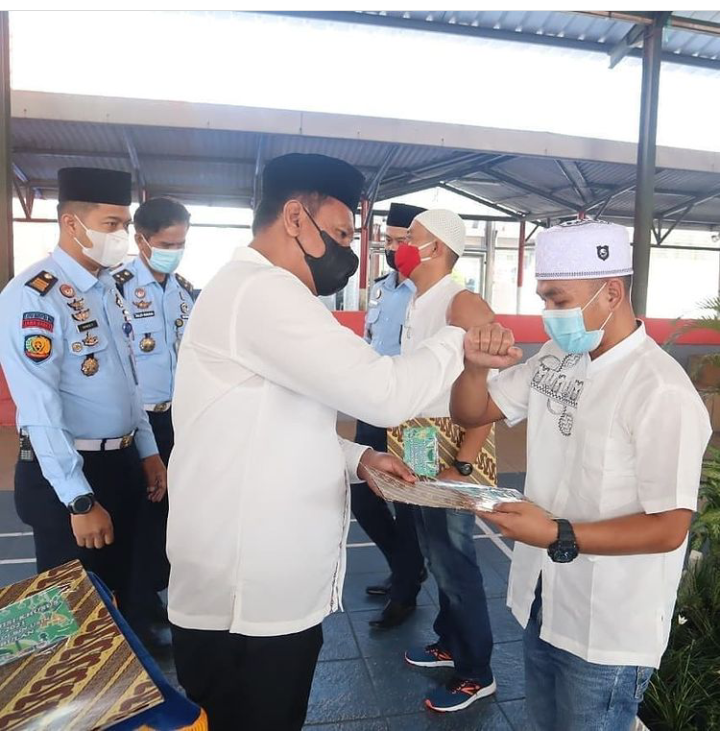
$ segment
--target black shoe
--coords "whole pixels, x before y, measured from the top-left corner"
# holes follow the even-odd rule
[[[399,626],[405,622],[416,609],[416,605],[404,605],[390,600],[386,606],[378,619],[372,620],[369,623],[373,629],[390,629]]]
[[[392,583],[392,576],[389,576],[382,584],[376,585],[366,586],[366,593],[371,596],[384,596],[388,595],[391,589]]]

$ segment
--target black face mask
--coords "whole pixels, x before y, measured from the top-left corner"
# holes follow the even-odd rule
[[[397,267],[395,261],[395,256],[396,252],[394,250],[386,249],[385,251],[385,255],[388,266],[392,269],[397,271]]]
[[[305,209],[308,216],[318,231],[325,245],[325,252],[319,257],[308,255],[297,236],[296,241],[302,250],[311,273],[318,296],[324,296],[332,295],[344,288],[352,275],[356,272],[360,261],[350,247],[342,246],[326,232],[319,227],[309,212]]]

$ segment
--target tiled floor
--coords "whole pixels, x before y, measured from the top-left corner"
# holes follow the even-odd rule
[[[493,656],[493,667],[498,685],[497,697],[478,702],[465,711],[452,714],[435,714],[424,709],[423,699],[428,691],[448,677],[449,670],[422,670],[406,666],[402,654],[408,646],[423,644],[433,639],[432,625],[437,609],[436,587],[431,576],[425,584],[418,599],[418,610],[404,626],[384,633],[371,630],[367,621],[380,611],[384,602],[366,595],[364,586],[386,577],[387,567],[381,554],[374,546],[362,546],[370,541],[354,521],[349,535],[348,568],[344,596],[345,612],[330,616],[324,624],[325,641],[312,690],[306,730],[323,731],[518,731],[525,728],[521,630],[505,605],[509,559],[497,544],[502,539],[491,540],[478,526],[476,547],[483,573],[496,645]],[[17,581],[34,574],[32,538],[16,516],[9,484],[4,479],[0,491],[0,586]],[[524,433],[516,429],[511,433],[501,428],[498,433],[501,455],[501,485],[521,488],[524,480]],[[171,681],[176,682],[172,658],[168,655],[157,659]]]

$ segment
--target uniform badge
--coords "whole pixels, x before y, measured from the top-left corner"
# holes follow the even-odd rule
[[[48,359],[52,352],[52,340],[48,337],[44,335],[26,335],[24,342],[24,353],[27,358],[36,363],[40,363]]]
[[[40,312],[24,312],[22,318],[22,328],[38,328],[53,332],[54,328],[54,317],[46,313]]]
[[[144,310],[146,311],[137,312],[132,315],[136,319],[141,319],[154,316],[156,311],[152,310]]]
[[[598,245],[597,248],[597,255],[600,260],[604,261],[609,258],[609,245]]]
[[[140,300],[144,299],[146,295],[146,290],[141,287],[137,287],[135,291],[135,297],[139,299]]]
[[[69,299],[75,297],[76,293],[73,287],[69,284],[62,284],[59,289],[61,294],[65,297]]]
[[[125,321],[127,322],[124,322],[122,327],[124,334],[128,337],[130,337],[133,333],[133,329],[132,325],[129,321]]]
[[[177,329],[181,328],[184,324],[185,322],[186,321],[181,318],[177,318],[174,323]]]
[[[180,309],[182,313],[187,314],[189,310],[189,306],[186,302],[182,302],[180,306]]]
[[[82,333],[87,331],[98,327],[98,323],[97,320],[91,320],[78,325],[77,328],[78,332]]]
[[[80,310],[72,313],[72,317],[75,321],[82,322],[86,322],[90,314],[89,308],[88,309]]]
[[[82,343],[80,342],[76,342],[72,343],[71,348],[73,352],[78,353],[82,351],[83,347]]]
[[[69,307],[75,311],[83,310],[85,307],[84,297],[79,299],[75,299],[71,302],[66,303]]]
[[[121,310],[124,309],[124,303],[122,298],[119,293],[116,290],[115,295],[115,302],[116,304]]]
[[[87,355],[84,360],[81,366],[81,371],[84,375],[89,377],[94,375],[98,372],[99,368],[99,364],[97,360],[94,355]]]
[[[36,291],[40,296],[44,296],[54,287],[57,282],[57,277],[46,271],[42,271],[25,283],[26,286]]]
[[[89,333],[88,333],[82,342],[85,346],[90,347],[97,345],[99,341],[98,337]]]
[[[153,351],[156,345],[156,341],[151,337],[149,333],[146,333],[144,337],[140,341],[139,345],[141,352],[148,353]]]
[[[151,306],[152,302],[153,301],[145,300],[140,300],[136,301],[133,301],[133,303],[137,308],[141,310],[145,310]]]

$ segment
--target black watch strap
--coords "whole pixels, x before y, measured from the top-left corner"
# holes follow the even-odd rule
[[[89,513],[95,505],[95,498],[93,493],[86,493],[88,494],[81,495],[75,498],[67,507],[69,512],[73,515],[83,515]]]
[[[455,459],[453,463],[454,468],[463,476],[468,476],[472,474],[473,470],[473,464]]]
[[[558,526],[558,539],[548,547],[547,552],[552,561],[556,563],[569,563],[577,558],[579,551],[574,531],[570,522],[564,519],[555,519]]]

